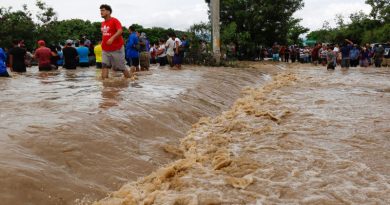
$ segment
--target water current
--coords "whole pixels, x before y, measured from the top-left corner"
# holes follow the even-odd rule
[[[272,79],[261,86],[243,89],[243,94],[230,109],[215,117],[201,118],[181,140],[180,145],[172,149],[181,158],[156,170],[151,174],[136,181],[132,181],[94,205],[117,205],[156,204],[175,205],[248,204],[265,205],[282,204],[333,205],[390,204],[390,68],[353,68],[346,70],[327,71],[324,67],[297,64],[291,65],[280,64],[274,66],[280,70],[279,75],[272,75]],[[268,66],[260,64],[248,65],[262,70]]]
[[[118,76],[104,82],[98,80],[99,72],[95,68],[81,69],[74,71],[61,70],[49,73],[39,73],[36,68],[31,68],[26,74],[20,75],[15,74],[12,79],[0,79],[0,205],[40,205],[89,203],[103,198],[113,191],[117,190],[128,181],[134,181],[177,159],[173,147],[179,146],[180,140],[201,117],[216,116],[227,110],[240,95],[242,89],[247,86],[257,87],[269,79],[268,73],[276,72],[278,69],[265,70],[253,68],[241,69],[196,67],[186,66],[184,70],[178,71],[153,67],[150,72],[140,74],[137,81],[125,81]]]

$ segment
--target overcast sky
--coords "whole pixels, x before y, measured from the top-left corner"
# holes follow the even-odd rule
[[[128,26],[134,23],[140,24],[146,27],[157,26],[167,28],[171,27],[176,29],[185,30],[189,28],[192,24],[208,20],[207,13],[208,6],[204,2],[204,0],[144,0],[140,1],[128,0],[112,0],[108,1],[94,0],[43,0],[56,11],[60,20],[76,18],[94,21],[101,21],[99,9],[100,4],[109,2],[113,9],[113,15],[121,21],[124,26]],[[321,28],[324,20],[328,20],[334,26],[334,14],[343,13],[347,18],[350,13],[361,10],[368,14],[372,7],[365,4],[363,0],[304,0],[305,4],[304,8],[296,13],[295,16],[303,19],[302,25],[313,30]],[[0,7],[7,7],[11,6],[15,9],[19,9],[26,2],[30,10],[36,11],[35,0],[1,0]]]

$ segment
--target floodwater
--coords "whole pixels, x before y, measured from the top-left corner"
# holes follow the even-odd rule
[[[268,205],[279,204],[335,205],[350,204],[389,205],[390,199],[390,68],[353,68],[346,70],[327,71],[324,67],[316,67],[298,64],[288,66],[281,64],[274,67],[280,70],[279,75],[272,75],[272,79],[260,86],[244,89],[243,94],[230,109],[215,117],[201,118],[189,131],[176,148],[172,148],[180,159],[163,166],[147,176],[128,183],[106,198],[99,201],[94,205],[119,205],[152,204],[181,205],[244,204]],[[250,66],[262,71],[267,66],[256,64]]]
[[[196,67],[186,66],[184,70],[178,71],[153,67],[150,72],[140,74],[137,81],[125,81],[119,76],[103,82],[98,79],[99,71],[93,68],[70,71],[64,70],[48,73],[40,73],[33,67],[27,74],[16,75],[11,79],[0,79],[0,204],[9,205],[83,204],[92,202],[103,198],[129,181],[135,181],[138,177],[145,176],[162,166],[177,159],[173,147],[178,146],[180,139],[186,136],[186,132],[203,116],[218,116],[222,111],[227,110],[240,95],[242,89],[247,86],[256,87],[270,78],[264,71],[253,68],[244,69]]]

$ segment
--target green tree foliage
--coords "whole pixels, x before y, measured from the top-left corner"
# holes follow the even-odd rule
[[[336,17],[336,27],[334,28],[328,27],[313,31],[308,34],[306,38],[316,40],[321,42],[334,43],[343,43],[346,38],[351,40],[356,43],[360,44],[376,42],[386,42],[390,40],[390,34],[389,30],[390,26],[390,22],[384,22],[378,19],[374,19],[371,14],[367,15],[361,11],[354,13],[349,16],[350,23],[346,24],[342,21],[340,16]]]
[[[175,33],[179,38],[182,34],[183,33],[179,31],[175,31],[175,30],[171,28],[167,29],[159,27],[145,28],[140,25],[136,24],[133,24],[137,31],[141,33],[145,33],[147,36],[150,42],[154,44],[158,44],[160,38],[167,40],[168,38],[169,33],[175,32]],[[128,37],[127,35],[126,38]]]
[[[225,29],[222,30],[221,34],[221,38],[222,42],[234,42],[236,40],[237,34],[236,36],[237,30],[237,26],[236,22],[232,22],[227,25],[226,25]]]
[[[390,1],[388,0],[366,0],[366,3],[370,5],[372,8],[372,10],[370,14],[374,19],[380,20],[383,22],[390,22]]]
[[[214,65],[214,60],[210,52],[211,48],[211,25],[209,22],[205,23],[206,22],[202,22],[197,24],[192,25],[188,31],[188,36],[190,40],[191,44],[191,48],[188,54],[187,55],[186,60],[188,63],[206,65]],[[222,37],[223,39],[223,34]]]
[[[362,42],[390,42],[390,23],[388,23],[383,26],[377,28],[364,33],[362,40]]]
[[[81,39],[82,36],[86,36],[90,39],[94,41],[98,41],[101,37],[101,33],[100,29],[101,23],[91,23],[90,21],[86,21],[79,19],[70,19],[72,20],[55,21],[51,22],[45,26],[45,29],[49,30],[50,32],[39,36],[46,40],[52,44],[64,43],[66,39],[71,39],[75,40],[77,39]]]
[[[193,38],[196,38],[203,41],[209,42],[211,39],[211,25],[210,23],[206,23],[202,22],[202,23],[192,25],[189,30]]]
[[[191,40],[191,45],[192,49],[190,49],[196,53],[201,53],[201,42],[210,42],[211,40],[211,25],[210,23],[206,23],[202,22],[197,24],[192,25],[188,31],[189,35],[189,38],[193,40]],[[205,52],[207,53],[209,48],[206,47],[206,51]]]
[[[36,14],[36,16],[39,21],[36,26],[37,34],[38,38],[41,39],[45,40],[53,44],[52,40],[57,38],[58,36],[55,29],[52,27],[58,24],[57,19],[56,13],[52,7],[50,7],[44,2],[40,0],[36,0],[36,5],[40,11]]]
[[[37,0],[36,2],[36,6],[38,7],[40,11],[36,16],[39,21],[43,24],[47,24],[53,21],[55,21],[57,20],[57,16],[56,13],[53,8],[48,6],[45,2],[41,0]]]
[[[64,44],[67,39],[77,40],[85,36],[93,42],[97,42],[101,40],[102,35],[100,30],[101,22],[92,22],[79,19],[74,19],[58,21],[56,13],[54,9],[41,0],[37,0],[36,6],[40,11],[35,15],[38,22],[34,22],[32,18],[32,14],[25,4],[22,9],[24,10],[12,11],[12,8],[0,8],[0,25],[3,27],[0,30],[0,47],[4,47],[7,48],[11,46],[13,40],[25,40],[25,43],[28,49],[32,49],[36,47],[36,42],[41,39],[52,45]],[[158,43],[159,38],[164,38],[165,40],[170,32],[175,32],[180,37],[184,32],[168,29],[156,27],[150,28],[145,28],[139,24],[134,24],[138,32],[145,32],[152,43]],[[129,35],[128,27],[123,27],[124,32],[123,36],[126,40]]]
[[[299,37],[303,34],[308,32],[309,30],[309,29],[304,27],[299,24],[300,23],[302,19],[298,19],[292,18],[289,22],[290,28],[288,32],[288,44],[290,45],[294,44],[298,45],[302,44],[302,39]]]
[[[303,7],[303,0],[222,0],[220,4],[221,11],[220,15],[221,27],[221,39],[223,44],[228,44],[232,42],[239,46],[239,50],[249,55],[248,50],[253,53],[258,45],[270,46],[275,42],[282,44],[287,44],[290,36],[291,41],[298,41],[297,39],[301,33],[306,31],[306,29],[291,22],[292,17],[295,12]],[[208,4],[211,0],[206,0]]]
[[[11,8],[5,9],[7,8],[0,8],[0,24],[2,28],[0,30],[0,47],[10,47],[13,40],[20,40],[24,39],[26,46],[33,46],[34,42],[34,36],[36,32],[35,25],[31,17],[31,13],[27,12],[27,7],[28,6],[24,5],[24,11],[21,10],[13,12],[12,13]]]

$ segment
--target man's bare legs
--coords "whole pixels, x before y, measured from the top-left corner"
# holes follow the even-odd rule
[[[107,68],[102,68],[102,72],[101,75],[103,81],[105,79],[108,78],[109,74],[109,69]]]
[[[102,69],[102,75],[101,73],[102,80],[107,79],[109,76],[109,69],[105,68]],[[122,71],[124,75],[125,78],[131,78],[131,72],[127,69]]]

